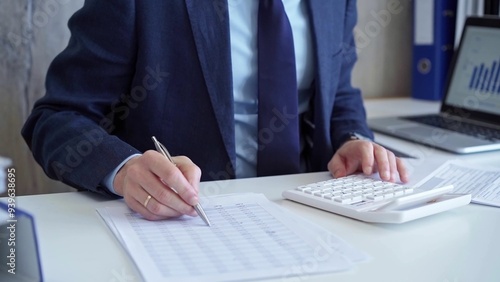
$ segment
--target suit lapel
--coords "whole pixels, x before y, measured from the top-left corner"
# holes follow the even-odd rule
[[[325,134],[330,134],[330,121],[332,108],[334,102],[337,82],[333,78],[338,77],[338,73],[332,73],[340,69],[335,68],[335,64],[340,64],[334,58],[342,48],[342,34],[344,26],[343,22],[345,10],[344,1],[338,1],[339,5],[336,5],[337,1],[325,0],[307,0],[312,33],[315,63],[315,85],[314,110],[315,132],[313,138],[315,148],[326,148],[331,147],[329,138],[325,139]],[[325,153],[320,150],[313,150],[312,155],[312,160],[320,160],[325,158]],[[325,169],[322,167],[316,167],[313,169]],[[323,162],[315,162],[319,165]]]
[[[322,110],[330,110],[334,99],[334,95],[326,95],[334,92],[332,88],[332,80],[333,58],[342,47],[342,30],[344,25],[343,21],[343,15],[336,11],[334,6],[330,0],[310,0],[308,2],[312,31],[313,45],[315,48],[316,81],[317,91],[324,95],[316,95],[316,99],[321,99],[317,105],[324,105],[329,107]]]
[[[234,116],[232,86],[231,55],[229,29],[229,19],[227,5],[227,1],[210,1],[186,0],[187,9],[200,62],[208,92],[211,100],[213,109],[226,150],[234,169],[235,161],[234,124]]]

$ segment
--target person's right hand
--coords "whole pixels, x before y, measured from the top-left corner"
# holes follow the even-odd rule
[[[150,150],[139,156],[130,159],[118,172],[113,183],[116,193],[124,197],[125,202],[130,208],[149,220],[157,220],[180,216],[184,214],[192,216],[198,215],[192,206],[198,204],[198,188],[201,176],[201,170],[189,158],[182,156],[173,157],[175,164],[172,163],[160,153]],[[148,196],[152,196],[148,201]]]

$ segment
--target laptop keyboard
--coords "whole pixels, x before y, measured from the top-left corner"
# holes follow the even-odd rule
[[[500,140],[500,130],[497,130],[483,126],[478,125],[459,121],[452,119],[448,119],[438,115],[425,115],[427,116],[404,117],[404,119],[448,130],[453,131],[485,140],[494,141]]]

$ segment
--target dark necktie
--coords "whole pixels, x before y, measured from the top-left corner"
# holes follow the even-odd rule
[[[298,97],[293,36],[290,24],[281,0],[260,0],[258,16],[258,137],[257,172],[258,176],[274,175],[296,173],[300,172],[300,156],[298,114]]]

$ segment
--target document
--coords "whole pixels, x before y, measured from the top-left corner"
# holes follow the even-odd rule
[[[471,194],[472,198],[471,202],[479,204],[495,206],[496,207],[500,207],[500,168],[493,168],[481,167],[481,168],[458,161],[448,161],[442,165],[436,170],[417,184],[416,185],[420,189],[427,190],[444,186],[450,184],[454,185],[453,193]]]
[[[305,278],[315,274],[348,270],[357,263],[367,261],[369,257],[340,238],[320,227],[302,219],[271,202],[262,194],[244,193],[246,194],[231,194],[208,197],[202,202],[204,209],[211,221],[212,226],[208,227],[201,218],[184,216],[179,218],[162,221],[148,221],[126,207],[101,208],[97,210],[134,261],[145,281],[225,281],[296,277]]]

